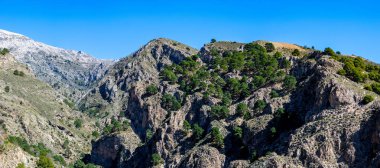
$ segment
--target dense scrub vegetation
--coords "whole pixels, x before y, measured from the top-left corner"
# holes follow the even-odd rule
[[[66,166],[66,163],[64,159],[61,155],[53,155],[53,152],[42,143],[38,143],[37,145],[32,145],[27,142],[24,138],[16,136],[8,136],[7,142],[11,143],[18,146],[23,150],[31,155],[35,157],[39,157],[39,158],[36,164],[38,168],[50,168],[50,167],[54,168],[54,165],[52,160],[51,157],[53,158],[55,162],[63,166]],[[18,167],[22,167],[24,165],[19,163]]]
[[[363,87],[367,90],[372,91],[378,94],[380,94],[380,66],[371,62],[367,61],[360,57],[357,57],[343,56],[336,53],[330,48],[326,48],[324,52],[326,54],[331,55],[331,58],[343,63],[343,69],[339,70],[337,73],[359,83],[363,83],[367,84]],[[367,95],[363,100],[363,104],[366,104],[374,100],[374,97]]]
[[[212,99],[220,100],[216,104],[210,105],[209,116],[209,121],[218,120],[229,119],[230,117],[241,117],[246,120],[252,119],[254,113],[262,112],[268,105],[265,100],[257,100],[252,110],[246,103],[241,102],[258,89],[277,83],[282,83],[282,90],[272,90],[270,94],[271,98],[280,97],[294,90],[297,84],[297,79],[293,76],[288,74],[291,67],[291,62],[284,57],[282,53],[276,51],[275,46],[271,43],[267,43],[263,46],[255,43],[249,43],[244,46],[244,51],[220,51],[216,49],[210,49],[211,59],[202,64],[201,58],[197,55],[186,58],[179,63],[164,67],[160,75],[162,80],[166,81],[170,84],[177,84],[180,90],[184,92],[180,98],[169,94],[164,94],[162,97],[161,106],[168,111],[175,111],[180,109],[182,105],[182,100],[185,100],[187,95],[200,92],[203,96],[204,103]],[[193,140],[197,141],[205,137],[206,133],[213,145],[221,150],[224,146],[224,137],[218,127],[212,127],[211,129],[205,130],[206,125],[200,125],[197,123],[190,124],[186,119],[183,123],[183,133],[187,136],[190,132]],[[273,127],[269,128],[271,133],[271,138],[276,137],[280,132],[288,128],[286,127],[282,128],[290,117],[280,110]],[[243,129],[240,127],[232,127],[230,131],[238,153],[242,152],[247,153],[247,149],[243,144],[242,140],[243,136]],[[145,90],[148,95],[156,94],[156,90],[152,85]],[[236,105],[235,111],[233,116],[230,110],[231,105]],[[299,56],[301,51],[298,50],[294,50],[292,55]],[[241,154],[243,156],[248,154]]]

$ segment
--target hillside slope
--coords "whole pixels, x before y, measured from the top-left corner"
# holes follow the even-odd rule
[[[346,65],[321,52],[283,43],[275,43],[274,49],[266,48],[266,42],[259,41],[247,44],[227,42],[218,42],[207,44],[198,52],[185,45],[166,39],[158,39],[149,43],[131,57],[122,60],[114,65],[106,76],[81,103],[81,109],[88,112],[96,109],[97,114],[107,113],[113,114],[105,118],[129,120],[133,129],[104,131],[103,137],[93,144],[92,152],[84,161],[107,167],[320,167],[379,167],[378,130],[379,115],[377,115],[380,105],[376,94],[364,89],[364,85],[337,73]],[[103,125],[107,129],[115,125],[108,120],[104,120]],[[376,98],[374,102],[363,103],[364,97]]]
[[[25,65],[18,63],[12,55],[0,55],[0,159],[0,167],[5,168],[14,168],[19,163],[23,163],[28,167],[34,167],[35,164],[42,152],[46,152],[49,157],[61,157],[68,163],[78,158],[82,152],[89,151],[91,130],[94,130],[94,122],[79,112],[72,109],[68,106],[72,106],[67,99],[59,94],[47,84],[35,78],[29,68]],[[81,128],[75,128],[75,120],[86,121]],[[57,166],[63,163],[55,162]]]

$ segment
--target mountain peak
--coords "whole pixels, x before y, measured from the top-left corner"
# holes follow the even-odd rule
[[[16,33],[1,29],[0,30],[0,37],[5,36],[3,35],[11,36],[26,37],[26,36]]]

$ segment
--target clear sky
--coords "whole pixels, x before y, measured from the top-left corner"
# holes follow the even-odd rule
[[[231,41],[248,42],[261,39],[266,40],[295,43],[301,45],[314,46],[319,49],[330,47],[345,54],[356,54],[380,63],[380,2],[364,0],[278,0],[194,0],[147,0],[141,1],[115,0],[1,0],[0,28],[26,35],[38,41],[64,48],[84,51],[98,58],[109,58],[114,59],[127,56],[152,39],[160,37],[170,38],[184,43],[196,48],[200,48],[212,38]]]

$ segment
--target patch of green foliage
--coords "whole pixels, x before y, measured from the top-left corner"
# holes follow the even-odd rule
[[[191,129],[191,124],[186,120],[184,120],[183,125],[183,127],[186,133],[188,133]]]
[[[153,133],[151,129],[147,129],[145,135],[145,142],[151,141],[149,140],[153,137]]]
[[[363,104],[367,104],[373,101],[374,101],[375,98],[371,95],[367,95],[363,98],[362,102]]]
[[[244,103],[239,103],[236,108],[236,114],[238,114],[240,116],[246,116],[249,111],[248,105]]]
[[[149,85],[146,89],[146,94],[150,95],[154,95],[158,93],[158,87],[157,86],[152,84],[153,85]]]
[[[260,111],[264,110],[264,109],[267,105],[267,103],[263,100],[257,100],[254,105],[255,110]]]
[[[36,156],[47,155],[51,153],[51,150],[47,148],[44,144],[40,143],[39,143],[36,145],[30,145],[24,138],[15,136],[8,136],[8,142],[9,142],[18,146],[26,152],[33,156]]]
[[[25,76],[25,73],[22,71],[16,70],[15,69],[13,74],[17,76],[21,76],[21,77]]]
[[[329,47],[325,48],[325,49],[323,53],[327,55],[334,56],[337,54],[335,52],[332,48]]]
[[[68,167],[71,168],[96,168],[98,167],[93,164],[89,163],[90,164],[85,164],[82,160],[78,160],[74,163],[75,164]]]
[[[211,130],[211,134],[212,142],[215,146],[219,147],[223,147],[224,143],[223,135],[220,132],[219,128],[215,127],[214,126]]]
[[[294,49],[292,53],[293,56],[300,56],[300,51],[298,49]]]
[[[215,119],[223,119],[228,117],[229,113],[229,109],[225,106],[215,105],[217,106],[212,106],[211,109],[211,117]]]
[[[0,55],[4,55],[3,56],[9,53],[10,51],[6,48],[4,48],[0,50]]]
[[[26,168],[24,163],[20,163],[15,167],[18,168]]]
[[[82,119],[78,119],[80,118],[76,119],[75,118],[74,125],[76,128],[81,128],[83,124],[83,123]]]
[[[274,47],[273,43],[266,43],[265,46],[267,52],[271,52],[275,50],[275,45]]]
[[[332,58],[343,63],[344,63],[343,69],[340,69],[337,73],[350,79],[356,82],[362,83],[369,79],[374,80],[372,81],[380,82],[380,66],[377,65],[364,60],[363,58],[358,57],[354,57],[342,56],[334,55],[330,58]]]
[[[94,138],[98,138],[100,135],[98,131],[94,131],[93,130],[92,135]]]
[[[272,98],[276,98],[281,96],[280,95],[276,90],[272,90],[270,93],[270,97]]]
[[[106,125],[103,129],[103,134],[110,134],[116,132],[124,131],[128,130],[129,126],[130,128],[130,123],[126,120],[125,120],[122,122],[114,118],[112,118],[111,121],[111,123]]]
[[[163,76],[163,79],[172,83],[175,83],[178,79],[178,78],[175,74],[172,69],[166,68],[162,71],[161,75]]]
[[[38,161],[36,163],[36,168],[54,168],[54,165],[52,161],[49,157],[45,156],[41,155],[43,156],[40,156]]]
[[[202,138],[204,133],[204,129],[197,124],[194,124],[192,130],[194,139],[197,140],[201,139]]]
[[[243,138],[243,129],[240,127],[236,126],[234,127],[233,128],[233,133],[234,137],[235,137],[240,140]]]
[[[53,158],[53,160],[63,166],[66,166],[67,165],[64,159],[61,155],[54,155]]]
[[[180,103],[177,99],[177,98],[169,94],[164,94],[162,98],[161,105],[165,110],[170,111],[176,111],[180,109],[181,108],[181,104]]]
[[[151,161],[154,166],[155,166],[159,165],[163,163],[163,159],[161,157],[158,153],[154,153],[153,155],[152,153],[152,160]]]
[[[67,99],[64,99],[64,103],[70,107],[70,108],[74,108],[75,107],[75,103],[74,102]]]
[[[277,131],[278,130],[274,127],[270,127],[272,128],[270,129],[271,135],[272,137],[276,135]]]
[[[285,90],[292,90],[296,87],[297,81],[295,77],[290,75],[287,75],[284,80],[283,86]]]

